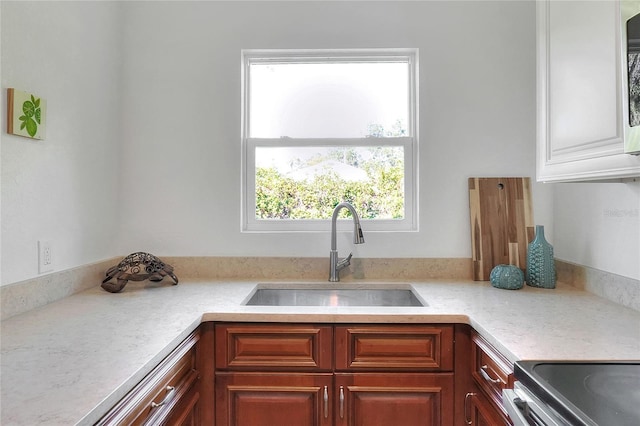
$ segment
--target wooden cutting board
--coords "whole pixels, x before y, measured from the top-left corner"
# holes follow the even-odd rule
[[[526,253],[528,244],[533,238],[535,233],[532,210],[530,179],[526,177],[492,178],[476,178],[468,179],[469,191],[472,248],[473,280],[485,281],[489,280],[491,270],[498,264],[510,264],[518,266],[524,271],[526,264]]]

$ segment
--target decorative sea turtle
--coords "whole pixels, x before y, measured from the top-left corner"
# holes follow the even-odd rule
[[[125,257],[119,264],[109,268],[106,272],[106,277],[103,281],[101,287],[107,291],[114,293],[120,292],[125,286],[129,280],[138,281],[148,280],[156,282],[162,281],[165,276],[169,276],[174,280],[174,285],[178,285],[178,279],[173,272],[174,268],[157,257],[151,254],[143,252],[136,252]],[[109,281],[116,278],[116,284]]]

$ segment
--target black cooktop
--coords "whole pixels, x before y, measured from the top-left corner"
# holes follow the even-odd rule
[[[563,416],[574,425],[601,426],[640,426],[640,361],[624,362],[573,362],[519,361],[515,363],[514,374],[515,378],[542,400]]]

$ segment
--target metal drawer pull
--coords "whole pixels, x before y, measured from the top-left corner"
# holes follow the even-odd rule
[[[167,386],[165,389],[167,392],[164,399],[159,403],[151,402],[151,408],[154,408],[162,406],[166,404],[170,400],[172,395],[175,390],[175,387],[171,386]]]
[[[340,405],[339,414],[341,419],[345,418],[344,417],[344,404],[345,400],[344,391],[344,387],[342,386],[340,386],[339,395]]]
[[[464,418],[465,422],[468,426],[472,424],[472,419],[469,413],[469,408],[468,406],[470,398],[476,395],[475,393],[468,393],[465,395],[464,406]]]
[[[324,418],[328,418],[328,387],[326,386],[324,386]]]
[[[488,366],[487,365],[483,365],[479,371],[481,375],[485,380],[490,382],[494,384],[500,384],[502,383],[500,379],[494,379],[489,376],[486,370],[488,369]]]

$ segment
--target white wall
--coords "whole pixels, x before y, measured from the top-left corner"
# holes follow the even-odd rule
[[[13,2],[1,1],[1,27],[2,99],[3,111],[6,104],[6,88],[11,87],[36,93],[46,99],[48,104],[47,135],[43,142],[6,134],[6,114],[2,114],[1,158],[2,184],[2,283],[6,284],[38,276],[37,240],[44,239],[52,242],[54,269],[61,270],[116,256],[116,236],[119,206],[117,195],[119,170],[118,154],[120,143],[120,59],[121,40],[119,34],[120,4],[103,2]]]
[[[2,285],[2,269],[1,265],[2,259],[2,234],[0,230],[0,285]],[[0,84],[2,81],[2,57],[1,53],[2,39],[2,32],[0,27]],[[4,103],[5,99],[0,95],[0,116],[7,116],[4,113]],[[0,227],[1,229],[2,217],[2,198],[0,195]],[[1,178],[2,174],[1,157],[0,159],[0,188],[2,182]],[[0,135],[6,128],[4,122],[0,127]],[[2,21],[2,8],[0,4],[0,24]],[[0,156],[1,152],[2,141],[0,138]],[[6,121],[6,117],[4,120]]]
[[[37,275],[36,240],[46,238],[53,242],[59,270],[141,249],[163,255],[227,255],[326,256],[329,243],[328,234],[240,234],[239,165],[240,91],[240,48],[419,47],[421,58],[420,81],[420,233],[367,235],[367,244],[355,247],[355,256],[382,257],[470,257],[466,177],[476,175],[534,175],[535,58],[534,5],[530,2],[254,2],[136,2],[132,3],[86,2],[0,2],[1,17],[3,107],[6,87],[24,88],[40,94],[49,100],[48,138],[42,143],[6,135],[2,113],[2,283],[11,283]],[[534,216],[544,226],[558,258],[638,279],[639,240],[638,219],[639,190],[637,183],[534,184]],[[346,235],[339,244],[342,253],[349,249]],[[123,80],[117,75],[123,64]]]
[[[631,278],[640,279],[640,180],[635,182],[619,183],[585,183],[557,184],[555,189],[554,204],[554,213],[555,239],[554,252],[557,257],[571,262],[614,273]]]
[[[121,195],[123,212],[118,248],[124,253],[142,249],[162,255],[328,256],[330,232],[302,234],[244,234],[240,232],[240,50],[244,48],[323,48],[418,47],[420,56],[420,233],[366,233],[366,244],[353,247],[355,257],[471,257],[467,178],[473,176],[535,176],[535,4],[531,2],[354,2],[136,2],[128,5],[124,27],[125,46],[124,107]],[[546,226],[552,240],[551,187],[537,184],[533,186],[535,221]],[[346,254],[351,246],[346,233],[339,242],[340,252]]]

